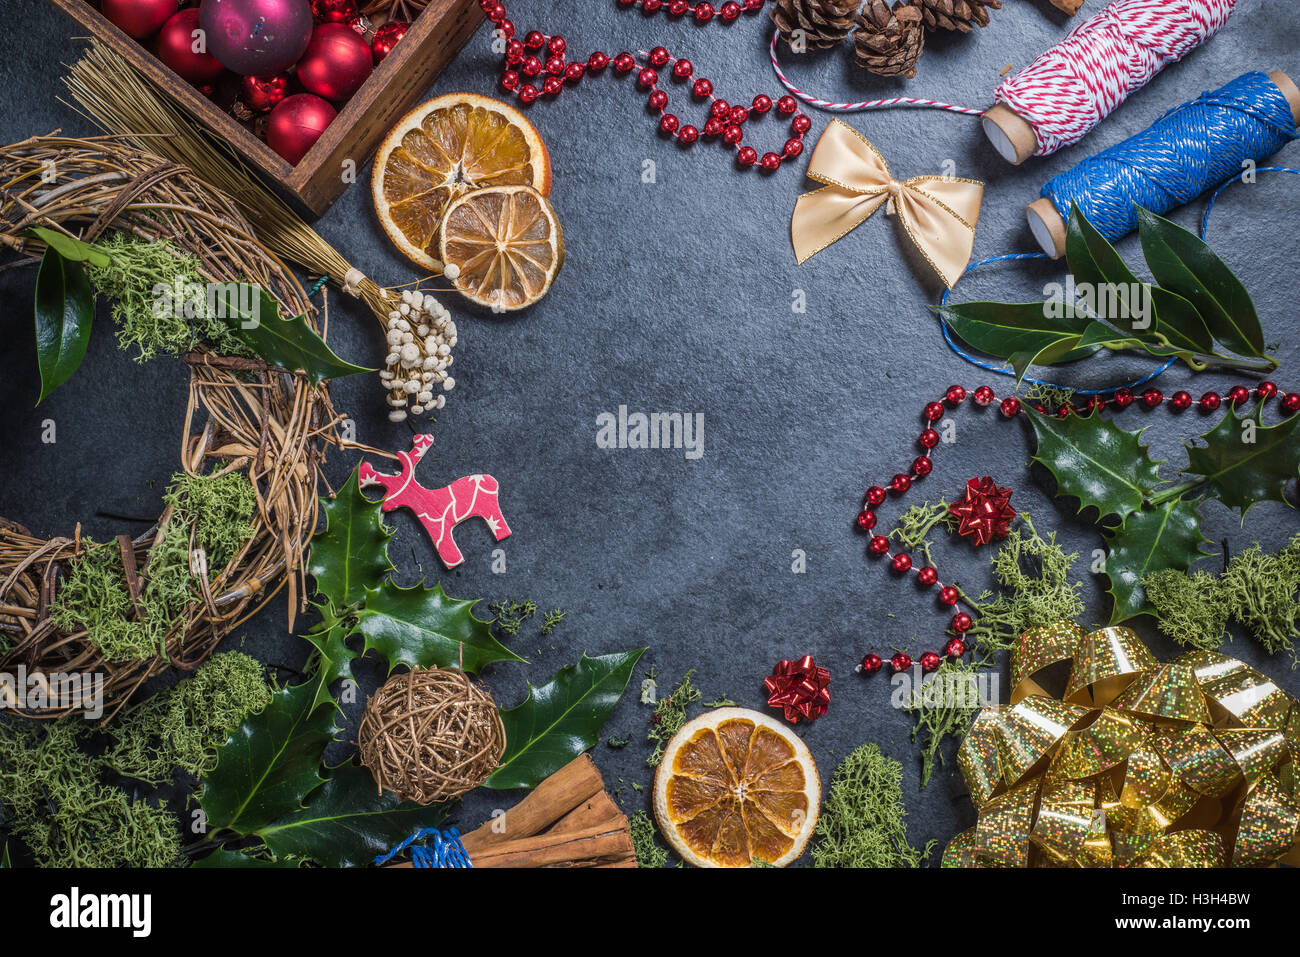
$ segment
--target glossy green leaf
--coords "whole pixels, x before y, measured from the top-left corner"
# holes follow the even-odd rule
[[[8,842],[6,841],[0,851],[0,869],[6,868],[10,868],[11,866]]]
[[[1242,520],[1252,506],[1261,501],[1285,501],[1284,489],[1288,481],[1295,479],[1300,472],[1300,416],[1290,416],[1272,427],[1262,425],[1262,403],[1255,415],[1239,418],[1233,409],[1228,410],[1213,429],[1203,435],[1205,447],[1187,445],[1189,463],[1184,473],[1204,476],[1209,493],[1229,508],[1240,509]]]
[[[63,257],[55,247],[48,246],[40,264],[36,281],[34,306],[37,356],[41,382],[38,404],[73,375],[83,360],[89,342],[94,312],[94,294],[82,266]]]
[[[288,318],[281,317],[278,303],[260,287],[251,287],[253,294],[250,298],[246,284],[231,283],[221,286],[217,297],[218,305],[235,335],[257,355],[268,363],[290,371],[302,371],[314,385],[326,380],[374,370],[348,363],[337,356],[301,315]],[[247,308],[242,300],[255,299],[254,309]]]
[[[1088,325],[1088,319],[1078,314],[1067,303],[1023,303],[972,302],[938,307],[938,311],[957,336],[973,348],[992,356],[1009,360],[1021,377],[1029,365],[1068,362],[1082,358],[1096,350],[1078,348],[1078,338]]]
[[[400,664],[409,667],[459,667],[468,673],[475,673],[488,663],[501,660],[524,661],[518,655],[503,646],[492,636],[490,622],[476,618],[471,611],[478,600],[455,600],[445,594],[440,584],[428,589],[421,584],[408,588],[401,588],[388,579],[378,586],[366,589],[365,604],[358,610],[356,630],[365,636],[365,651],[373,649],[387,657],[390,671]]]
[[[547,683],[539,687],[529,685],[528,697],[517,707],[502,711],[507,747],[500,764],[484,786],[500,789],[534,786],[595,744],[601,728],[620,700],[636,664],[647,649],[642,649],[593,657],[583,656],[577,664],[564,667]]]
[[[96,245],[76,239],[56,230],[40,227],[33,227],[31,232],[56,251],[65,259],[72,262],[88,262],[95,266],[103,268],[111,264],[111,260],[107,252]]]
[[[390,792],[378,793],[374,779],[368,770],[352,762],[331,770],[325,783],[315,794],[305,808],[294,812],[261,829],[257,834],[279,859],[288,856],[306,859],[325,867],[348,867],[368,864],[419,829],[438,826],[445,818],[446,812],[443,806],[423,806],[401,801]]]
[[[199,868],[232,869],[253,869],[260,868],[297,869],[302,863],[297,860],[282,859],[273,861],[253,856],[251,853],[222,847],[210,854],[193,862],[191,866]]]
[[[381,520],[381,503],[369,501],[359,490],[358,470],[354,470],[345,484],[333,499],[321,498],[321,508],[326,520],[326,528],[312,536],[308,570],[315,580],[317,590],[338,611],[363,601],[366,588],[395,570],[387,554],[387,545],[393,533]]]
[[[1037,436],[1037,448],[1033,458],[1051,471],[1058,484],[1058,493],[1080,500],[1080,511],[1090,507],[1098,509],[1100,517],[1117,515],[1122,519],[1141,508],[1146,497],[1162,483],[1157,462],[1150,458],[1148,447],[1140,441],[1141,431],[1131,432],[1122,429],[1096,411],[1087,416],[1075,415],[1060,418],[1025,409]]]
[[[1157,282],[1163,287],[1178,294],[1193,305],[1216,340],[1240,355],[1263,356],[1265,347],[1262,329],[1252,299],[1242,283],[1212,249],[1197,236],[1165,218],[1139,207],[1137,211],[1139,229],[1145,258]]]
[[[1176,498],[1157,507],[1145,509],[1129,516],[1122,526],[1109,533],[1106,572],[1111,584],[1109,592],[1114,600],[1110,624],[1117,624],[1139,615],[1153,613],[1141,584],[1142,579],[1157,571],[1165,569],[1185,570],[1202,555],[1199,545],[1206,540],[1200,529],[1200,517],[1193,502]]]
[[[301,808],[305,799],[325,781],[318,772],[325,749],[339,731],[334,723],[335,707],[316,707],[316,687],[309,682],[277,691],[265,709],[247,718],[218,751],[218,765],[203,780],[199,801],[211,830],[230,830],[240,834],[252,834],[277,819]]]
[[[326,607],[322,612],[326,618],[303,637],[317,649],[312,662],[311,683],[316,687],[315,702],[316,706],[334,701],[330,688],[340,678],[353,678],[351,662],[360,655],[349,646],[346,640],[353,632],[350,625],[334,617]]]

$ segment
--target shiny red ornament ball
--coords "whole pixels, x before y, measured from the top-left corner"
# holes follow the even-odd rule
[[[545,64],[546,72],[551,75],[562,75],[566,66],[566,62],[563,56],[553,55],[546,59]]]
[[[1268,401],[1278,394],[1278,389],[1276,384],[1268,380],[1264,380],[1257,385],[1256,390],[1256,396],[1261,401]]]
[[[285,99],[288,86],[288,77],[284,75],[269,77],[242,77],[241,82],[241,90],[240,99],[249,109],[259,113],[271,110]]]
[[[926,429],[920,435],[918,439],[918,443],[922,448],[929,449],[933,449],[939,444],[940,438],[939,433],[933,429]]]
[[[802,140],[797,138],[792,138],[786,141],[783,149],[784,155],[788,158],[793,158],[799,156],[802,152],[804,148]]]
[[[668,99],[667,93],[659,89],[655,89],[650,94],[647,99],[649,107],[655,110],[661,110],[667,105]]]
[[[873,510],[867,509],[863,509],[857,516],[856,523],[859,528],[865,531],[874,528],[877,522],[877,517]]]
[[[600,72],[607,68],[610,62],[610,57],[602,51],[595,51],[589,57],[587,63],[589,69],[593,72]]]
[[[965,653],[967,649],[964,641],[960,638],[953,637],[945,644],[945,654],[951,658],[961,658]]]
[[[723,99],[719,98],[714,100],[710,107],[710,115],[714,118],[721,120],[726,120],[731,106]]]
[[[757,94],[752,101],[751,107],[754,112],[761,114],[766,114],[772,109],[773,103],[770,97],[764,94]]]
[[[547,49],[551,54],[558,55],[563,55],[567,49],[567,42],[563,36],[556,35],[549,38],[547,42]]]
[[[542,92],[546,95],[551,96],[555,96],[559,94],[563,87],[563,81],[560,77],[551,75],[545,78],[542,88]]]
[[[398,42],[403,39],[409,28],[408,24],[399,20],[392,20],[379,27],[376,31],[371,44],[372,52],[376,63],[383,61]]]
[[[937,421],[943,417],[945,409],[941,402],[932,402],[926,404],[923,411],[923,415],[925,419],[932,422]]]
[[[1182,412],[1188,409],[1192,404],[1192,399],[1189,393],[1180,389],[1174,393],[1170,398],[1170,406],[1176,412]]]
[[[697,141],[699,137],[699,131],[694,125],[685,125],[678,131],[677,136],[678,140],[682,143],[688,145]]]
[[[179,0],[102,0],[101,11],[107,19],[129,35],[137,39],[146,39],[156,34],[169,19],[179,10]]]
[[[660,45],[650,50],[648,57],[650,63],[656,67],[661,67],[669,63],[670,55],[668,50]]]
[[[869,653],[862,658],[861,667],[862,671],[868,674],[873,674],[879,671],[883,664],[882,659],[877,655],[873,653]]]
[[[939,592],[939,601],[943,604],[949,606],[955,605],[959,598],[959,592],[954,586],[946,586]]]
[[[644,88],[652,88],[658,83],[658,74],[656,70],[646,67],[639,71],[637,79],[637,84]]]
[[[1234,406],[1242,405],[1249,401],[1250,397],[1250,392],[1246,387],[1238,385],[1231,388],[1227,393],[1226,397],[1230,404]]]
[[[956,406],[964,402],[967,396],[965,388],[960,385],[954,384],[949,387],[946,391],[945,396],[946,401],[951,405]]]
[[[960,633],[963,633],[969,630],[973,623],[971,616],[964,612],[959,612],[953,616],[951,624],[954,630]]]
[[[697,22],[701,23],[705,23],[712,19],[715,14],[715,9],[709,2],[699,2],[694,9],[694,17]]]
[[[635,67],[636,63],[635,59],[630,53],[624,52],[619,54],[614,58],[613,63],[616,71],[622,74],[628,73]]]
[[[697,78],[693,84],[692,91],[695,96],[702,99],[708,97],[713,91],[713,85],[711,81],[706,78]]]
[[[669,15],[676,17],[682,17],[689,9],[689,3],[685,0],[671,0],[668,6]]]
[[[314,94],[304,93],[287,97],[273,109],[267,121],[266,138],[268,145],[291,164],[297,164],[317,140],[336,115],[336,110],[328,101]]]
[[[537,76],[543,69],[541,61],[537,57],[529,56],[525,56],[520,65],[520,69],[523,75],[531,77]]]
[[[536,101],[541,92],[532,84],[525,84],[519,88],[518,94],[521,101],[526,104],[530,104]]]
[[[546,39],[544,35],[538,31],[534,30],[528,32],[525,37],[523,43],[529,49],[540,49],[545,46]]]
[[[893,671],[897,673],[908,670],[912,665],[912,660],[910,656],[903,652],[898,652],[891,657],[890,662]]]
[[[1132,392],[1126,388],[1120,388],[1114,393],[1113,400],[1116,407],[1122,410],[1128,408],[1134,400]]]
[[[723,19],[729,22],[733,21],[738,18],[742,11],[740,5],[733,0],[729,0],[720,7],[719,12]]]
[[[737,162],[744,167],[752,167],[758,162],[758,152],[751,147],[746,146],[740,148],[737,152]],[[728,131],[737,127],[727,127]]]
[[[308,46],[297,66],[297,76],[300,83],[309,91],[327,99],[338,101],[346,100],[356,92],[369,76],[373,68],[373,54],[363,39],[348,27],[338,24],[326,23],[318,25],[312,33]]]
[[[881,556],[887,554],[889,550],[889,540],[883,536],[877,535],[872,537],[869,543],[868,548],[872,555]]]
[[[711,137],[715,137],[721,134],[723,127],[723,122],[719,119],[715,117],[710,117],[706,122],[703,128],[703,135]]]
[[[685,80],[693,74],[693,65],[689,59],[681,58],[674,63],[671,71],[674,77]]]
[[[781,156],[774,152],[765,152],[760,161],[760,165],[762,169],[768,172],[773,172],[780,168],[781,162]]]
[[[911,471],[914,476],[918,478],[922,478],[930,474],[933,468],[932,460],[926,454],[915,458],[911,466]]]
[[[883,504],[886,499],[886,493],[885,489],[879,486],[872,486],[867,489],[865,499],[869,505],[876,506]]]
[[[221,62],[211,54],[195,35],[198,30],[202,38],[199,22],[199,10],[191,8],[181,10],[168,19],[159,32],[155,48],[158,58],[166,65],[184,79],[195,84],[209,83],[218,78],[226,69]],[[196,43],[205,51],[195,52]]]
[[[515,91],[518,87],[521,81],[520,74],[514,70],[505,70],[500,79],[500,84],[503,90],[510,92]]]
[[[931,651],[923,654],[920,661],[923,671],[927,673],[932,672],[938,668],[941,663],[941,659],[939,655]]]
[[[522,42],[517,40],[512,39],[506,44],[505,57],[506,62],[513,65],[519,63],[523,58],[525,54],[525,48]]]
[[[933,586],[937,582],[938,578],[937,570],[931,566],[925,566],[917,570],[917,579],[919,584],[925,587]]]
[[[982,407],[986,407],[994,401],[995,395],[992,388],[986,385],[982,385],[975,390],[973,397],[975,404]]]
[[[679,122],[678,117],[670,113],[665,113],[660,120],[659,127],[662,132],[670,135],[678,130]]]
[[[794,113],[797,108],[797,100],[791,95],[787,94],[779,98],[776,104],[777,109],[779,113],[786,115]]]
[[[311,13],[316,20],[322,22],[349,23],[357,17],[359,12],[357,7],[356,0],[310,0]]]
[[[1281,399],[1280,404],[1282,410],[1288,414],[1293,414],[1300,410],[1300,393],[1288,393]]]
[[[730,122],[736,125],[740,125],[746,122],[749,117],[749,112],[747,108],[738,105],[732,106],[728,113],[728,118]]]
[[[1151,388],[1145,391],[1142,396],[1142,402],[1148,409],[1152,409],[1160,405],[1165,398],[1159,389]]]
[[[897,494],[902,494],[908,491],[911,486],[911,477],[903,473],[897,473],[892,478],[890,484],[891,489]]]
[[[564,79],[570,82],[575,83],[581,80],[585,72],[585,67],[583,63],[575,61],[567,64],[564,69]]]
[[[911,569],[912,565],[912,560],[908,554],[900,552],[894,555],[891,560],[891,565],[894,571],[900,573],[905,573]]]
[[[810,129],[812,124],[810,118],[803,114],[797,114],[793,119],[791,123],[791,127],[794,132],[801,135],[807,133]]]
[[[743,138],[743,132],[740,126],[735,124],[729,124],[724,127],[722,136],[725,143],[731,145],[737,145]]]
[[[1202,395],[1199,401],[1200,408],[1206,412],[1212,412],[1217,410],[1221,405],[1222,400],[1219,394],[1215,392],[1207,392]]]
[[[203,0],[199,10],[199,25],[205,31],[208,51],[227,68],[242,75],[267,76],[285,72],[303,56],[314,33],[312,11],[307,0]],[[356,34],[345,23],[331,23],[330,27],[345,32],[356,40]]]
[[[1013,418],[1021,412],[1021,404],[1018,398],[1012,396],[1003,399],[1000,404],[1000,410],[1003,416],[1007,418]]]

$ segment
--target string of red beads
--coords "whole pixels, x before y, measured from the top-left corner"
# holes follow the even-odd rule
[[[914,481],[932,472],[932,451],[939,446],[939,434],[932,426],[950,410],[970,401],[979,408],[997,404],[1003,420],[1008,422],[1024,411],[1020,400],[1012,395],[999,400],[991,387],[983,384],[969,393],[960,385],[949,386],[942,400],[926,402],[921,415],[924,427],[917,440],[923,453],[912,462],[909,473],[896,473],[887,486],[873,485],[866,490],[863,505],[856,518],[856,525],[862,532],[871,532],[879,521],[875,510],[885,503],[891,491],[898,497],[909,491]],[[1226,402],[1234,408],[1255,400],[1263,404],[1277,397],[1280,413],[1289,416],[1300,412],[1300,392],[1280,393],[1275,383],[1265,380],[1252,387],[1237,385],[1222,394],[1211,391],[1194,400],[1188,392],[1180,390],[1166,398],[1160,390],[1149,387],[1138,397],[1128,388],[1117,389],[1108,399],[1092,395],[1082,405],[1065,404],[1055,413],[1060,417],[1092,414],[1095,410],[1109,406],[1121,411],[1138,402],[1149,411],[1165,403],[1177,414],[1196,406],[1204,415],[1214,412]],[[891,543],[884,535],[872,534],[866,547],[870,556],[888,560],[889,567],[901,576],[915,568],[911,556],[904,552],[891,552]],[[946,609],[956,606],[962,597],[958,589],[941,583],[937,569],[928,565],[915,569],[917,585],[927,589],[938,586],[937,602]],[[962,636],[974,625],[974,618],[966,611],[957,611],[951,618],[950,629],[954,634],[944,646],[943,657],[960,659],[968,650]],[[885,662],[877,653],[866,654],[858,669],[867,675],[880,671]],[[888,660],[894,672],[910,670],[914,661],[906,652],[897,652]],[[925,673],[939,668],[943,658],[934,651],[927,651],[918,659]],[[1047,415],[1046,407],[1037,404],[1034,411]]]
[[[500,0],[481,0],[480,6],[506,40],[500,87],[528,105],[544,96],[554,98],[589,75],[602,73],[612,66],[615,74],[626,75],[636,70],[636,85],[647,94],[647,106],[658,115],[658,131],[687,148],[702,139],[718,139],[735,150],[737,164],[742,168],[756,167],[774,173],[784,161],[799,156],[804,148],[804,138],[811,127],[811,119],[799,111],[797,100],[788,93],[776,99],[761,93],[753,97],[748,105],[734,104],[713,95],[714,85],[707,77],[697,76],[691,60],[673,57],[665,47],[657,46],[642,55],[643,63],[626,50],[613,56],[597,50],[583,60],[568,60],[566,38],[531,30],[521,39],[516,38],[516,28]],[[729,0],[716,8],[709,2],[690,3],[685,0],[617,0],[621,7],[639,6],[647,15],[662,12],[676,19],[690,14],[701,25],[717,18],[728,23],[761,10],[766,0]],[[790,117],[790,136],[779,151],[759,152],[744,142],[744,127],[753,117],[771,114]],[[668,111],[669,95],[662,85],[664,69],[673,81],[690,85],[690,93],[697,101],[709,101],[709,111],[699,126],[683,122],[677,114]]]

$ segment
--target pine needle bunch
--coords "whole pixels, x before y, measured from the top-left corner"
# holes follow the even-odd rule
[[[934,848],[932,841],[922,851],[912,847],[908,841],[905,821],[906,811],[902,797],[902,767],[898,762],[884,756],[876,744],[868,743],[859,747],[844,759],[835,771],[817,822],[812,850],[813,867],[892,868],[916,868],[921,866]]]

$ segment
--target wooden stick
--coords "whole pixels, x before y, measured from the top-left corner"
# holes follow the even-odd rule
[[[463,837],[462,842],[467,852],[475,859],[487,847],[538,834],[605,788],[599,772],[591,758],[584,753],[543,781],[516,806]]]
[[[471,855],[474,868],[536,867],[557,866],[598,866],[609,863],[625,861],[629,855],[636,857],[627,826],[620,827],[615,824],[604,824],[577,831],[558,834],[552,832],[490,845]]]

